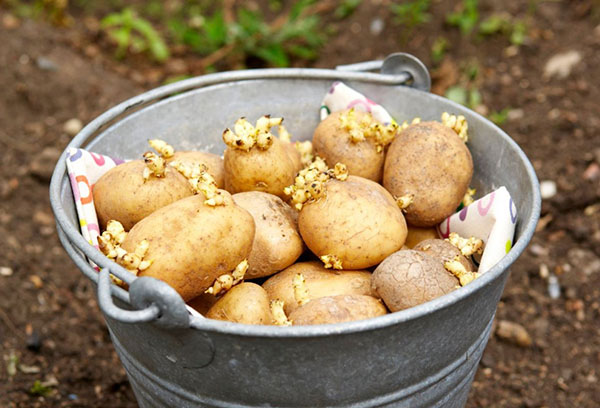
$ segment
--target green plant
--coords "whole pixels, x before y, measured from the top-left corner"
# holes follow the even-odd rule
[[[524,21],[518,20],[514,20],[510,15],[502,14],[493,14],[479,24],[479,34],[485,36],[500,34],[507,36],[511,44],[519,46],[523,44],[527,35],[527,27]]]
[[[161,36],[154,28],[150,22],[139,16],[130,8],[127,8],[118,13],[112,13],[106,16],[101,22],[102,27],[117,44],[116,58],[123,58],[129,48],[136,52],[142,52],[147,51],[156,61],[163,62],[169,58],[169,50]]]
[[[433,43],[431,49],[431,58],[434,64],[437,64],[442,61],[447,51],[449,45],[448,40],[444,37],[437,37]]]
[[[470,34],[477,24],[479,19],[478,0],[463,0],[460,10],[449,14],[446,17],[446,21],[449,25],[458,27],[464,36],[465,35]]]
[[[51,390],[51,388],[44,385],[38,380],[36,380],[32,386],[29,391],[29,394],[39,396],[46,396],[50,394]]]
[[[501,125],[503,124],[507,121],[509,112],[510,112],[510,108],[505,108],[500,111],[494,111],[489,114],[489,119],[497,125]]]
[[[474,87],[463,86],[459,85],[456,85],[449,88],[448,89],[445,94],[445,97],[455,102],[463,105],[468,107],[472,109],[476,107],[481,104],[481,95],[478,89]]]
[[[428,12],[430,5],[430,0],[414,0],[412,1],[404,2],[400,4],[393,3],[390,7],[390,11],[394,14],[394,21],[399,25],[406,26],[409,30],[421,24],[428,22],[431,18],[431,16]]]
[[[334,12],[334,16],[339,19],[343,19],[349,17],[355,11],[357,7],[361,4],[362,0],[342,0]]]
[[[270,65],[281,67],[290,65],[290,57],[297,57],[303,59],[316,59],[318,48],[324,43],[324,36],[319,27],[320,17],[308,9],[315,0],[304,0],[295,3],[287,15],[280,16],[271,23],[266,22],[263,15],[257,11],[253,11],[243,7],[238,9],[233,22],[226,23],[224,15],[219,9],[211,15],[198,16],[194,24],[186,23],[176,19],[170,20],[169,27],[176,40],[187,45],[200,54],[205,55],[205,67],[209,66],[227,56],[236,55],[244,58],[253,57],[263,61]]]

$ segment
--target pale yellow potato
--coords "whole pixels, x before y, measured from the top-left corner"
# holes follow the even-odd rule
[[[288,316],[293,325],[308,325],[340,323],[367,319],[387,314],[387,310],[380,300],[370,296],[358,295],[337,295],[339,296],[323,297],[313,300],[300,307]]]
[[[135,225],[128,234],[121,247],[131,253],[142,240],[148,240],[149,247],[144,259],[152,262],[149,268],[139,273],[139,276],[150,276],[164,281],[170,285],[187,301],[199,296],[211,285],[218,276],[232,272],[239,263],[248,257],[251,251],[255,228],[253,218],[247,211],[236,205],[227,191],[221,190],[226,205],[212,206],[204,204],[205,197],[201,194],[180,200],[156,211]]]
[[[401,248],[406,239],[407,227],[402,212],[393,198],[382,186],[370,180],[350,175],[346,181],[331,179],[325,183],[323,196],[314,202],[305,204],[299,215],[299,230],[304,241],[310,250],[319,257],[326,255],[333,255],[342,261],[342,269],[361,269],[376,265],[388,256]]]
[[[223,159],[219,156],[208,152],[192,151],[176,151],[173,156],[167,159],[169,163],[175,160],[192,166],[205,165],[209,174],[214,178],[218,188],[223,189],[224,187],[224,168]]]
[[[477,269],[468,257],[463,256],[460,250],[449,242],[442,239],[428,239],[422,241],[413,248],[420,251],[421,251],[439,260],[443,265],[447,262],[457,260],[465,267],[466,271],[470,271],[475,272]]]
[[[300,152],[296,149],[295,144],[291,142],[281,141],[287,152],[289,157],[293,163],[294,167],[294,175],[296,174],[304,167],[302,163],[301,156]]]
[[[432,227],[454,213],[461,202],[469,186],[473,173],[473,164],[471,155],[466,145],[452,129],[438,122],[423,122],[410,126],[399,134],[391,144],[387,153],[384,166],[383,185],[395,198],[413,194],[413,202],[404,211],[408,224],[420,227]]]
[[[405,244],[408,249],[411,249],[420,242],[425,240],[432,239],[438,239],[439,237],[438,233],[435,227],[421,228],[408,225],[408,230],[406,239]]]
[[[303,243],[298,230],[296,217],[297,212],[277,196],[267,193],[255,191],[238,193],[232,196],[235,203],[249,212],[254,219],[256,230],[252,250],[248,259],[249,267],[245,275],[246,279],[250,279],[269,276],[284,269],[294,263],[303,252]]]
[[[210,309],[205,316],[208,318],[246,324],[264,325],[268,325],[272,324],[272,316],[270,308],[269,299],[264,289],[255,283],[243,282],[233,287],[219,299]]]
[[[167,168],[164,177],[159,178],[152,175],[145,181],[143,177],[146,166],[143,160],[134,160],[114,167],[108,171],[94,184],[92,189],[95,207],[101,229],[105,230],[108,220],[116,220],[120,222],[126,231],[131,229],[137,222],[159,209],[185,197],[193,195],[190,185],[186,178],[179,174],[175,169]]]
[[[338,162],[346,164],[349,174],[366,178],[377,182],[381,181],[385,156],[383,150],[378,153],[375,141],[371,138],[355,143],[351,141],[348,131],[341,126],[340,116],[347,113],[348,111],[333,112],[317,126],[312,139],[314,152],[321,157],[327,162],[328,166],[332,167]],[[355,109],[354,114],[357,120],[367,116],[367,113]]]
[[[305,280],[305,287],[308,301],[322,297],[341,295],[369,295],[376,296],[371,287],[371,273],[367,271],[353,270],[339,270],[325,269],[322,263],[314,261],[315,262],[299,262],[271,277],[262,285],[271,300],[279,299],[284,302],[284,310],[288,315],[299,307],[294,291],[293,284],[294,277],[298,274],[302,274]]]
[[[293,184],[297,169],[297,162],[290,157],[290,153],[287,147],[289,143],[281,141],[274,136],[272,146],[265,150],[255,147],[248,151],[227,147],[224,154],[225,189],[232,194],[247,191],[261,191],[276,195],[282,198],[287,198],[283,191],[285,187]]]
[[[409,308],[426,302],[448,293],[459,287],[459,280],[444,268],[439,260],[428,255],[422,251],[410,250],[400,250],[387,258],[373,271],[372,288],[384,302],[388,309],[393,312]]]

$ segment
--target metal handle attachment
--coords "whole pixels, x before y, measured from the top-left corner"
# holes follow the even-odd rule
[[[395,76],[407,75],[405,84],[414,88],[427,92],[429,92],[431,87],[431,79],[428,71],[425,65],[417,58],[410,54],[400,52],[389,55],[383,60],[361,62],[347,65],[336,66],[336,70],[347,72],[360,72],[380,70],[381,74]]]
[[[138,277],[130,285],[129,289],[130,301],[133,307],[139,309],[131,311],[120,308],[113,303],[110,288],[110,272],[108,268],[103,268],[100,272],[98,278],[98,299],[99,307],[106,316],[123,323],[137,323],[154,322],[162,327],[171,328],[184,328],[189,327],[189,314],[182,299],[174,289],[163,281],[149,277]]]

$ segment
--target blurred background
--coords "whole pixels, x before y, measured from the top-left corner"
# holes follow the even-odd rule
[[[381,58],[396,51],[410,52],[425,62],[433,77],[432,91],[470,107],[499,125],[523,147],[540,177],[543,198],[542,217],[531,245],[514,267],[497,313],[496,327],[481,362],[467,407],[597,407],[600,400],[600,37],[600,0],[470,0],[452,1],[430,0],[248,1],[0,0],[0,288],[0,407],[133,407],[137,406],[96,305],[93,287],[68,259],[57,238],[48,197],[49,177],[62,150],[84,124],[120,101],[160,85],[216,71],[263,67],[326,67]]]

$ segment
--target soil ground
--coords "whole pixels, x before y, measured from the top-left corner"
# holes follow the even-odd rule
[[[324,67],[382,57],[399,50],[413,53],[434,69],[434,91],[441,92],[460,80],[464,62],[476,61],[480,71],[476,84],[482,95],[481,113],[511,109],[502,127],[519,143],[533,163],[540,179],[554,181],[558,192],[543,202],[542,221],[530,246],[514,266],[497,312],[497,320],[520,324],[533,341],[529,346],[497,333],[490,338],[466,407],[597,407],[600,400],[600,103],[600,24],[593,18],[598,4],[591,1],[503,2],[505,11],[528,18],[529,37],[525,44],[515,49],[502,34],[481,41],[443,24],[443,17],[454,5],[436,1],[430,22],[409,34],[394,24],[380,2],[364,1],[353,15],[342,22],[332,22],[338,31],[311,66]],[[110,47],[93,29],[94,25],[77,21],[70,29],[60,29],[39,21],[20,20],[0,8],[0,158],[2,173],[0,180],[0,332],[0,407],[133,407],[137,405],[124,372],[113,349],[102,317],[97,307],[93,287],[70,261],[58,241],[48,198],[49,176],[60,153],[71,138],[63,124],[74,117],[85,123],[118,102],[160,84],[168,76],[181,71],[194,75],[194,56],[183,54],[161,67],[135,57],[116,63]],[[582,57],[563,78],[543,76],[546,64],[553,55],[573,51]],[[439,34],[449,39],[450,48],[443,63],[435,65],[430,58],[431,45]],[[557,299],[550,298],[547,274],[557,277],[562,292]],[[30,392],[37,379],[51,390],[44,396]],[[369,29],[376,18],[384,22],[384,30],[378,34]],[[489,14],[500,5],[482,1],[482,13]]]

